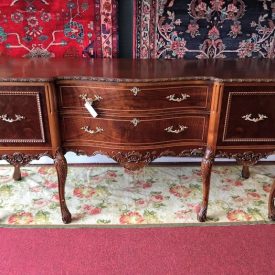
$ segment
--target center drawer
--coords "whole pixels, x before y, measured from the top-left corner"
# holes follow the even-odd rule
[[[133,145],[158,144],[176,141],[203,142],[206,140],[206,130],[208,126],[208,116],[187,116],[154,118],[148,117],[121,119],[92,118],[89,116],[84,116],[80,117],[67,115],[62,117],[61,121],[62,129],[63,142],[76,143],[78,146],[81,142],[85,143],[106,144],[123,145],[121,144]]]
[[[75,85],[63,85],[59,86],[59,105],[64,110],[74,110],[84,108],[85,101],[89,101],[93,103],[95,110],[107,112],[110,110],[120,112],[127,112],[137,110],[146,112],[167,109],[173,110],[180,109],[204,110],[209,109],[209,87],[206,85],[185,85],[181,83],[177,84],[167,84],[167,83],[144,86],[145,85],[129,85],[97,86],[93,83],[79,86]]]

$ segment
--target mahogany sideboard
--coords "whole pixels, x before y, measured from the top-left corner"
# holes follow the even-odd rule
[[[249,178],[249,166],[275,152],[275,60],[248,59],[244,60],[139,60],[114,59],[112,60],[86,59],[15,59],[0,57],[0,159],[4,159],[14,166],[14,180],[20,180],[20,166],[28,164],[32,160],[47,155],[54,159],[58,177],[58,187],[63,223],[71,223],[71,215],[65,203],[65,184],[67,172],[67,165],[64,154],[69,151],[87,155],[104,154],[110,157],[128,169],[139,169],[160,156],[202,157],[203,202],[201,211],[198,216],[199,221],[206,221],[210,184],[211,168],[215,157],[235,158],[243,167],[242,177]],[[270,219],[275,220],[275,182],[269,196],[268,213]]]

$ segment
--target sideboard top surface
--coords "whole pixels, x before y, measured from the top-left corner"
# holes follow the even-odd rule
[[[43,58],[31,59],[0,57],[0,81],[30,81],[39,82],[57,80],[85,80],[104,81],[119,82],[124,81],[128,82],[151,81],[184,80],[250,81],[275,81],[275,60],[265,59],[222,60],[224,59],[208,60],[142,60],[120,59],[97,59],[63,58],[49,59]]]

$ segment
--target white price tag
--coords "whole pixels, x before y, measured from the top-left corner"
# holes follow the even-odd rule
[[[89,102],[86,102],[85,105],[86,108],[93,117],[96,118],[98,115],[94,108],[93,108]]]

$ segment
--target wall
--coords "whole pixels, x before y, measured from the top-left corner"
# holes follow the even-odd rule
[[[119,6],[119,22],[118,20],[119,28],[119,57],[122,58],[131,58],[132,56],[132,41],[133,19],[133,1],[131,0],[118,0]]]

